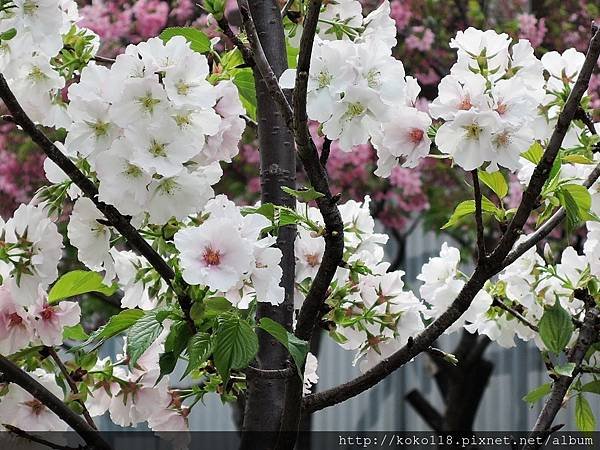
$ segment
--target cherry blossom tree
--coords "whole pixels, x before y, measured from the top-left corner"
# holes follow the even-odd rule
[[[205,1],[204,6],[233,47],[225,47],[195,27],[170,27],[130,45],[113,59],[100,54],[100,36],[82,25],[76,3],[66,0],[10,0],[0,3],[0,96],[10,114],[3,119],[14,124],[48,156],[43,165],[49,183],[0,226],[0,383],[0,424],[22,438],[37,439],[32,432],[73,429],[91,448],[109,449],[93,419],[107,412],[114,423],[126,427],[145,422],[155,432],[186,431],[188,416],[207,392],[217,392],[225,402],[244,398],[242,448],[293,448],[301,417],[359,395],[425,352],[454,363],[457,357],[432,347],[437,338],[463,329],[510,348],[516,338],[536,344],[545,360],[550,381],[526,396],[529,402],[548,397],[532,433],[547,435],[565,398],[576,402],[579,429],[588,431],[596,427],[587,396],[597,393],[600,255],[598,135],[590,113],[589,83],[600,53],[600,30],[593,24],[586,54],[573,49],[536,56],[532,42],[492,30],[466,28],[448,42],[457,57],[427,112],[417,109],[420,85],[391,50],[397,46],[397,25],[387,0],[366,14],[355,0],[290,2],[238,0],[243,26],[238,32],[226,21],[224,0]],[[419,291],[408,290],[401,271],[385,262],[383,248],[389,236],[376,232],[368,197],[344,202],[330,189],[329,150],[334,141],[341,152],[353,153],[357,146],[371,145],[377,152],[376,176],[390,177],[398,166],[410,171],[424,159],[445,159],[460,177],[467,177],[472,198],[456,205],[444,228],[452,228],[471,219],[476,225],[474,269],[468,275],[462,250],[447,242],[421,269]],[[256,129],[260,154],[261,200],[243,208],[213,189],[238,151],[246,128]],[[318,382],[318,360],[308,350],[319,326],[344,350],[353,352],[362,375],[337,387],[312,394],[312,385]],[[122,290],[121,309],[103,326],[87,333],[80,324],[81,304],[90,291],[108,296]],[[66,234],[84,270],[61,271],[63,240],[56,223],[72,202]],[[564,221],[569,232],[585,227],[584,247],[540,245]],[[125,333],[123,354],[99,360],[97,350],[105,341]],[[173,388],[171,376],[180,361],[193,385],[188,389]],[[521,200],[509,206],[509,172],[523,185]],[[62,131],[63,139],[51,140],[41,127]],[[296,170],[301,167],[307,177],[303,187],[296,184]],[[69,342],[66,356],[57,351]]]

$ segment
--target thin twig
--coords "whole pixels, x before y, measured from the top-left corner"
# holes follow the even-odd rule
[[[293,125],[293,115],[291,107],[285,95],[280,87],[277,79],[268,61],[261,44],[252,18],[247,0],[238,0],[239,9],[243,19],[245,29],[252,51],[252,60],[260,73],[269,91],[280,109],[285,122],[288,128],[292,129]]]
[[[92,60],[93,60],[100,63],[110,65],[116,62],[116,59],[105,57],[98,55],[97,55],[92,58]]]
[[[53,347],[46,347],[49,354],[56,364],[60,370],[63,376],[67,382],[73,395],[76,396],[76,400],[82,408],[83,415],[87,422],[92,428],[97,429],[97,427],[87,409],[84,402],[78,397],[79,391],[76,384],[70,375],[67,369],[57,353]]]
[[[493,300],[492,306],[496,306],[502,309],[510,314],[525,325],[532,330],[537,333],[539,330],[537,326],[533,324],[522,315],[518,312],[512,308],[508,306],[501,300],[495,297]]]
[[[289,10],[289,9],[293,4],[295,0],[287,0],[281,10],[281,17],[284,18]]]
[[[12,433],[22,438],[35,443],[57,450],[79,450],[80,448],[65,446],[58,444],[54,443],[27,432],[19,428],[9,424],[2,424],[2,426]]]
[[[534,232],[528,235],[526,240],[518,244],[507,256],[502,264],[503,268],[507,267],[514,262],[528,250],[536,245],[552,232],[556,227],[566,216],[566,211],[562,206],[543,224]],[[593,170],[582,185],[589,189],[600,177],[600,163]]]
[[[245,45],[238,35],[234,33],[224,15],[217,22],[218,26],[223,32],[240,51],[245,64],[250,67],[254,67],[254,62],[252,52],[252,50]]]
[[[248,126],[254,130],[258,130],[258,126],[257,122],[252,119],[248,116],[244,114],[240,115],[240,117],[245,121],[247,126]]]
[[[487,257],[485,242],[483,219],[482,200],[482,196],[477,169],[471,171],[474,191],[475,210],[475,214],[477,233],[477,244],[478,250],[477,261],[484,261]]]

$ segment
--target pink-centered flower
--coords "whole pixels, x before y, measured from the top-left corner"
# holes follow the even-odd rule
[[[7,286],[0,286],[0,353],[9,355],[25,347],[33,339],[33,329],[31,317],[27,311],[21,306],[14,302],[10,290]]]
[[[63,328],[69,326],[73,326],[79,323],[81,311],[79,305],[75,302],[63,301],[54,305],[49,303],[45,292],[40,291],[37,302],[30,308],[30,313],[35,319],[33,325],[37,335],[42,343],[47,346],[60,345],[62,342]]]

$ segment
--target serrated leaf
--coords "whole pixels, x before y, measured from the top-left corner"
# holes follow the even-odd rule
[[[289,352],[298,370],[298,374],[302,376],[304,363],[309,349],[309,343],[298,338],[293,334],[289,332],[280,324],[269,318],[264,317],[260,320],[259,327],[270,334],[282,344]]]
[[[181,378],[182,379],[186,377],[189,373],[207,360],[212,350],[211,339],[211,335],[203,332],[196,333],[190,340],[187,348],[188,358],[188,364]]]
[[[89,337],[86,341],[75,348],[78,349],[88,345],[96,340],[103,341],[112,337],[124,331],[130,327],[144,315],[144,311],[137,309],[129,309],[120,312],[120,313],[111,317],[107,323],[99,328],[93,333]]]
[[[220,324],[215,333],[213,344],[213,356],[215,365],[224,382],[228,381],[231,369],[239,369],[247,366],[255,356],[258,350],[258,339],[253,329],[249,323],[236,316],[231,315],[223,319]]]
[[[134,325],[130,328],[127,334],[127,341],[126,352],[129,357],[129,363],[130,367],[134,367],[137,361],[156,339],[162,331],[163,327],[161,323],[157,320],[155,311],[149,311],[136,321]]]
[[[51,304],[63,299],[69,298],[78,295],[91,292],[97,292],[109,296],[115,293],[118,287],[115,285],[109,287],[102,283],[103,277],[96,272],[81,270],[73,270],[61,276],[52,287],[48,295],[48,300]]]
[[[547,348],[554,353],[561,353],[570,341],[574,327],[568,312],[563,309],[558,299],[552,307],[546,309],[538,325],[540,337]]]
[[[319,198],[324,197],[324,194],[316,191],[313,187],[303,190],[295,190],[288,187],[282,186],[281,189],[286,193],[297,199],[299,201],[304,203],[315,200]]]
[[[256,110],[257,106],[255,82],[252,70],[248,68],[249,69],[239,69],[234,71],[232,80],[238,89],[239,96],[248,116],[255,120],[256,118]]]
[[[532,390],[523,397],[522,400],[528,403],[534,403],[550,393],[552,387],[551,383],[546,383]]]
[[[211,49],[211,44],[208,36],[197,28],[185,27],[169,27],[162,31],[159,36],[165,43],[175,36],[183,36],[190,44],[190,48],[195,51],[201,53],[208,53]]]
[[[557,193],[561,205],[565,208],[568,224],[571,230],[574,228],[581,222],[589,219],[591,204],[591,196],[588,190],[583,185],[569,184],[561,186]]]
[[[536,165],[540,162],[544,152],[543,148],[539,142],[535,141],[526,152],[524,152],[521,156]]]
[[[501,199],[505,197],[508,193],[509,188],[505,178],[503,174],[499,171],[491,173],[484,171],[480,170],[478,174],[479,180],[487,186]]]
[[[591,432],[595,431],[596,424],[596,420],[594,414],[590,405],[586,398],[581,395],[576,396],[575,412],[576,426],[580,431],[585,432]]]

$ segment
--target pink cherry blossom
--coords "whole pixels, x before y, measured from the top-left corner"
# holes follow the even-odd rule
[[[10,290],[7,286],[0,286],[0,354],[11,354],[25,347],[33,339],[33,329],[31,315],[22,307],[14,302]]]
[[[69,326],[73,326],[79,323],[81,311],[79,306],[76,302],[65,301],[55,304],[49,304],[45,292],[40,292],[37,302],[30,308],[31,315],[35,318],[34,327],[37,335],[43,344],[49,346],[58,345],[62,343],[62,336],[64,327]]]

